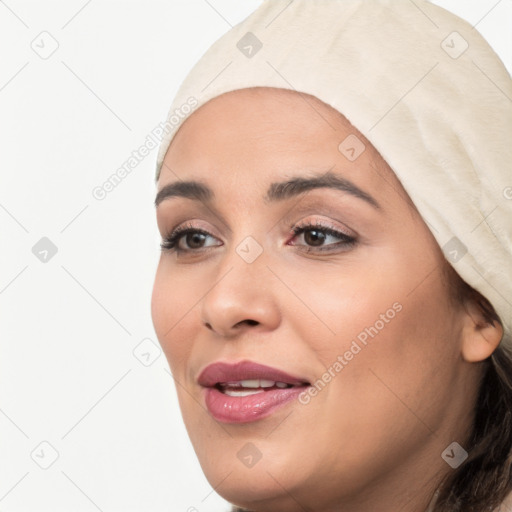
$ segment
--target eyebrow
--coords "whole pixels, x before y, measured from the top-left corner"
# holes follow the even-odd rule
[[[354,183],[329,171],[326,173],[311,177],[297,176],[285,181],[272,183],[263,199],[266,203],[285,200],[299,195],[311,190],[321,188],[327,188],[342,191],[366,202],[376,209],[381,209],[379,203],[369,194],[358,187]],[[181,197],[204,202],[211,202],[215,197],[213,190],[206,184],[196,181],[179,181],[164,186],[157,194],[155,200],[155,208],[164,200],[173,197]]]

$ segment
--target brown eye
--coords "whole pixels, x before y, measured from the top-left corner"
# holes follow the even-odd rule
[[[325,240],[326,239],[326,235],[319,230],[313,229],[304,232],[304,239],[308,245],[317,246],[321,246]]]
[[[171,234],[165,237],[160,245],[162,250],[166,252],[172,252],[174,251],[178,253],[197,252],[204,249],[208,249],[212,246],[205,246],[204,244],[208,237],[214,238],[210,233],[193,227],[189,225],[175,229]],[[179,242],[184,239],[185,247]]]
[[[186,241],[186,245],[187,244],[189,248],[194,249],[201,248],[204,243],[206,235],[204,233],[198,232],[190,232],[179,238],[187,240]]]
[[[335,229],[319,224],[307,224],[305,225],[298,226],[293,229],[294,238],[299,238],[299,235],[303,235],[304,240],[307,252],[312,252],[316,250],[317,252],[326,251],[334,251],[338,248],[342,248],[347,249],[356,244],[356,238]],[[340,242],[332,244],[324,244],[330,238],[332,238],[340,240]],[[292,245],[304,245],[294,243]]]

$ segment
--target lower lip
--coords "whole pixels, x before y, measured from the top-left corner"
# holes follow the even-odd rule
[[[282,407],[289,402],[297,398],[308,386],[297,386],[295,387],[280,389],[274,389],[246,396],[236,397],[227,395],[215,388],[205,388],[205,400],[209,413],[217,420],[226,423],[243,423],[255,421],[269,416],[278,409]]]

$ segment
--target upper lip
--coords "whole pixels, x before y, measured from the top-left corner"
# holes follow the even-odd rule
[[[302,385],[310,383],[304,378],[293,376],[281,370],[250,361],[241,361],[236,363],[216,362],[209,365],[201,372],[198,378],[198,383],[205,387],[213,387],[219,383],[230,382],[238,382],[243,380],[262,379],[286,383],[294,385]]]

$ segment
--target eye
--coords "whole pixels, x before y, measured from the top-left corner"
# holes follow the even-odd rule
[[[208,248],[208,246],[204,246],[204,242],[207,237],[211,237],[213,238],[211,234],[201,229],[196,228],[189,224],[177,228],[164,238],[160,246],[162,251],[169,252],[183,253],[192,252],[198,252],[203,249]],[[182,239],[189,247],[184,248],[179,245]]]
[[[348,249],[356,244],[356,238],[345,233],[330,226],[326,226],[319,223],[306,223],[295,227],[291,230],[295,238],[304,233],[304,241],[308,244],[312,244],[306,248],[306,252],[313,252],[334,251],[340,248]],[[329,237],[340,239],[340,242],[333,244],[329,244],[324,248],[324,243]],[[296,245],[295,243],[291,245]]]
[[[304,240],[309,247],[306,247],[305,252],[315,252],[334,251],[340,248],[348,249],[356,244],[356,238],[332,227],[323,225],[319,223],[307,223],[293,227],[292,232],[294,239],[304,234]],[[175,252],[179,254],[199,252],[214,246],[216,244],[207,245],[203,245],[208,238],[214,238],[211,234],[204,230],[194,227],[191,223],[177,228],[164,238],[160,245],[163,252]],[[329,237],[336,238],[341,241],[334,244],[329,244],[324,248],[324,243]],[[180,244],[183,240],[185,247]],[[290,245],[302,245],[294,243]]]

